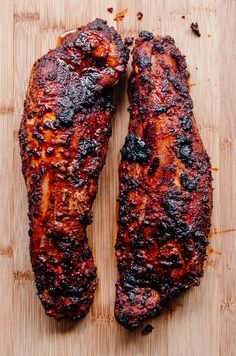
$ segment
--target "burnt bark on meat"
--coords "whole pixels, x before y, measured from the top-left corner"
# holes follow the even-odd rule
[[[99,175],[104,164],[107,150],[108,140],[111,134],[111,118],[114,109],[112,103],[112,86],[116,84],[121,73],[125,71],[128,58],[128,51],[115,29],[107,26],[105,21],[98,19],[86,26],[69,32],[61,38],[58,47],[50,51],[36,62],[33,67],[27,92],[19,134],[23,173],[26,183],[28,193],[30,229],[30,253],[38,293],[47,314],[58,319],[79,319],[86,315],[92,302],[97,280],[96,269],[86,235],[86,227],[91,221],[91,207],[96,195]]]
[[[118,221],[119,227],[116,245],[119,277],[116,287],[115,316],[119,323],[130,329],[136,328],[147,318],[156,316],[172,300],[193,286],[197,286],[202,275],[208,239],[212,206],[212,193],[210,163],[197,129],[192,110],[193,106],[188,87],[188,74],[184,57],[176,47],[173,39],[168,36],[154,38],[152,33],[142,30],[133,51],[133,70],[130,77],[128,91],[130,103],[130,117],[129,132],[121,152],[121,161],[119,169],[120,188]]]

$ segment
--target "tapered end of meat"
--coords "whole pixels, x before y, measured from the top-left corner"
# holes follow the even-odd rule
[[[162,281],[161,277],[158,281],[158,275],[152,274],[140,266],[136,266],[136,270],[141,269],[137,274],[133,275],[130,271],[126,271],[120,278],[116,285],[115,316],[117,321],[122,325],[128,329],[133,330],[141,326],[144,321],[159,315],[170,303],[173,300],[188,290],[190,287],[199,285],[202,274],[203,262],[203,258],[198,266],[193,267],[192,271],[181,279],[168,277],[168,271],[166,271],[166,276]],[[144,275],[140,277],[140,273]]]
[[[92,303],[95,290],[98,281],[96,273],[96,267],[93,260],[91,251],[86,241],[79,241],[71,236],[61,236],[55,235],[51,235],[54,241],[54,246],[50,245],[51,253],[53,250],[53,256],[46,252],[39,254],[31,253],[31,259],[35,275],[35,280],[38,293],[40,299],[48,316],[53,317],[57,320],[67,319],[74,320],[78,320],[84,317],[88,312]]]
[[[156,316],[160,309],[159,303],[160,301],[160,297],[157,291],[153,289],[149,288],[135,287],[126,289],[118,282],[116,286],[115,316],[117,321],[122,325],[131,330],[132,330],[140,326],[145,319]]]

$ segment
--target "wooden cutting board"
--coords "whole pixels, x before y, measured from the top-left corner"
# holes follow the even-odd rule
[[[0,356],[12,356],[109,355],[206,356],[236,356],[236,252],[234,239],[236,224],[236,185],[235,181],[236,125],[235,91],[236,69],[236,0],[230,0],[145,0],[5,0],[1,0],[0,59],[1,82],[0,86],[0,167],[1,171],[0,198],[1,205],[0,214]],[[98,195],[93,208],[94,220],[89,229],[89,236],[98,269],[99,283],[92,308],[87,317],[80,322],[57,322],[45,316],[43,309],[36,295],[29,257],[28,244],[28,229],[26,192],[21,172],[17,133],[23,108],[24,96],[33,62],[56,44],[58,35],[66,30],[86,24],[97,17],[101,17],[117,28],[122,36],[136,36],[142,28],[158,34],[173,36],[181,50],[186,56],[191,75],[191,91],[194,102],[194,112],[204,142],[212,161],[214,182],[214,208],[208,261],[206,263],[205,274],[200,287],[194,288],[175,302],[163,315],[150,322],[155,327],[151,334],[142,337],[141,330],[130,333],[117,324],[113,317],[114,287],[116,276],[116,263],[113,248],[116,236],[116,216],[118,189],[118,173],[119,152],[126,136],[129,117],[127,112],[126,77],[121,82],[115,96],[117,111],[113,121],[113,134],[109,144],[108,158],[100,180]],[[190,23],[197,21],[202,35],[199,39],[190,31]],[[120,23],[113,20],[117,12],[127,8],[128,12]],[[144,14],[140,22],[136,16],[139,10]],[[113,7],[113,14],[108,13],[107,7]]]

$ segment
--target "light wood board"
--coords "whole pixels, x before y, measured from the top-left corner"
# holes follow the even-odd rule
[[[0,356],[12,356],[109,355],[206,356],[236,356],[236,259],[235,239],[236,218],[236,184],[235,180],[236,127],[235,88],[236,72],[236,0],[202,0],[198,1],[170,0],[17,0],[0,0],[0,79],[0,200],[1,204],[0,213]],[[118,173],[119,151],[126,135],[129,117],[127,112],[126,79],[122,80],[116,92],[117,111],[113,121],[113,134],[109,144],[107,161],[100,179],[99,190],[93,209],[94,220],[88,231],[98,269],[99,283],[91,311],[85,319],[76,323],[55,321],[46,317],[37,296],[32,276],[28,247],[28,228],[26,191],[21,172],[17,133],[23,108],[24,96],[33,62],[55,45],[59,34],[66,30],[86,24],[97,17],[101,17],[117,28],[122,36],[136,36],[142,28],[162,35],[171,34],[186,57],[191,74],[191,92],[194,102],[194,111],[201,134],[212,162],[214,179],[214,207],[212,221],[211,247],[201,286],[192,290],[177,300],[169,310],[151,322],[154,327],[152,334],[142,336],[140,330],[130,333],[115,322],[113,312],[116,273],[116,263],[113,248],[116,236],[116,216],[118,189]],[[189,28],[192,21],[198,21],[202,35],[198,39]],[[116,23],[113,19],[116,13],[126,8],[128,12],[123,21]],[[143,19],[139,22],[136,15],[138,11],[143,11]],[[115,9],[112,15],[106,9],[111,6]]]

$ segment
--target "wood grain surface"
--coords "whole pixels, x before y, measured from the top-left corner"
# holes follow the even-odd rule
[[[207,356],[236,356],[236,250],[235,246],[236,212],[236,185],[235,181],[236,127],[235,88],[236,72],[236,0],[230,0],[142,0],[1,0],[0,23],[0,116],[0,203],[0,316],[0,356],[12,356],[108,355]],[[115,322],[113,312],[116,273],[116,263],[113,248],[116,236],[116,213],[117,209],[119,152],[126,136],[129,117],[127,112],[126,77],[121,81],[115,95],[117,110],[113,120],[113,134],[109,144],[108,158],[100,180],[98,195],[93,208],[94,216],[93,224],[89,228],[89,236],[98,269],[99,283],[93,305],[87,317],[80,322],[57,322],[45,316],[43,309],[36,295],[29,257],[29,250],[26,190],[22,177],[17,134],[23,107],[24,96],[33,62],[56,44],[58,35],[65,30],[86,24],[97,17],[101,17],[117,28],[122,36],[136,36],[141,29],[149,30],[157,34],[174,36],[177,44],[186,57],[191,76],[191,92],[194,102],[194,112],[204,142],[212,161],[214,182],[214,205],[209,257],[206,263],[205,274],[200,287],[191,289],[187,294],[180,298],[162,315],[151,322],[155,329],[147,336],[141,336],[141,329],[132,333],[124,329]],[[192,21],[199,23],[201,38],[196,37],[189,28]],[[127,8],[128,12],[122,21],[117,23],[113,20],[117,12]],[[137,11],[143,12],[142,21],[137,19]],[[106,11],[111,5],[114,9],[112,15]]]

